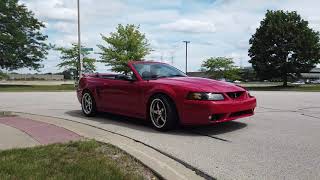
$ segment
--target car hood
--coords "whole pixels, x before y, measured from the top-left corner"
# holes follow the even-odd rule
[[[205,78],[189,77],[179,77],[175,78],[163,78],[155,80],[153,81],[156,83],[166,84],[170,85],[179,86],[186,89],[203,91],[204,92],[227,92],[244,91],[244,89],[232,83],[224,82]]]

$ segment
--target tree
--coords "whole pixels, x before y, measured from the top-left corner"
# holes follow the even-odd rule
[[[60,59],[63,61],[57,65],[60,69],[63,68],[67,71],[73,72],[74,77],[78,78],[79,74],[79,67],[80,67],[78,59],[79,50],[77,44],[72,44],[72,48],[68,48],[60,47],[54,49],[58,51],[61,53]],[[82,46],[81,54],[83,61],[83,72],[86,73],[91,73],[95,71],[96,69],[95,65],[96,59],[92,58],[90,58],[87,56],[91,53],[88,51],[84,50],[84,47]]]
[[[27,9],[25,5],[18,3],[18,0],[1,0],[0,3],[0,68],[5,69],[11,70],[15,70],[21,68],[28,68],[37,70],[43,66],[39,63],[47,56],[47,51],[49,47],[45,42],[47,40],[47,36],[42,34],[41,29],[46,27],[45,25],[37,19],[35,18],[33,13]]]
[[[232,80],[236,80],[240,78],[239,75],[239,69],[235,67],[232,58],[220,57],[215,57],[217,58],[211,57],[203,62],[201,70],[206,72],[210,77],[210,78],[219,79],[224,78]]]
[[[4,80],[9,78],[9,76],[5,73],[0,70],[0,80]]]
[[[129,68],[127,66],[128,61],[133,60],[137,61],[141,61],[143,57],[149,54],[151,50],[149,43],[144,34],[139,31],[139,26],[134,26],[136,25],[129,24],[125,26],[119,24],[116,29],[116,32],[111,33],[109,37],[102,35],[102,39],[106,42],[108,46],[98,45],[102,52],[101,55],[101,62],[105,63],[107,66],[111,66],[111,69],[115,72],[125,73],[129,72]]]
[[[262,79],[281,78],[283,82],[283,86],[287,86],[288,76],[300,76],[300,72],[309,72],[319,62],[320,54],[319,33],[308,27],[308,22],[304,20],[295,11],[291,12],[279,10],[277,11],[267,11],[265,18],[261,21],[260,26],[252,37],[249,42],[251,46],[249,50],[249,55],[251,58],[250,62],[257,73],[258,77]]]

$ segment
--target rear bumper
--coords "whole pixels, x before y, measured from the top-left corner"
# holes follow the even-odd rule
[[[254,114],[254,110],[256,106],[256,99],[253,97],[248,98],[241,100],[237,100],[215,101],[205,101],[185,100],[183,107],[182,113],[180,115],[181,123],[185,125],[197,125],[214,124],[234,120],[240,118],[251,116]]]

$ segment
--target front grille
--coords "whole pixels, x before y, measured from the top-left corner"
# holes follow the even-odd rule
[[[230,92],[226,94],[232,99],[236,99],[242,96],[244,92],[245,91],[240,91],[236,92]]]
[[[212,114],[211,117],[211,119],[209,120],[214,121],[218,121],[224,118],[225,114]]]

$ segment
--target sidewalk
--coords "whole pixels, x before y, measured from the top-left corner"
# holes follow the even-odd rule
[[[35,140],[27,134],[19,130],[9,126],[2,124],[0,124],[0,150],[3,150],[15,148],[31,147],[33,146],[40,145],[40,143]]]
[[[196,172],[188,168],[184,165],[169,157],[159,151],[134,140],[96,127],[68,120],[22,113],[14,113],[19,116],[15,117],[0,117],[0,144],[9,140],[2,137],[10,137],[10,142],[15,141],[16,146],[7,146],[10,147],[18,147],[23,146],[18,143],[25,140],[17,140],[15,139],[24,138],[29,140],[26,141],[26,146],[34,146],[40,144],[45,144],[59,142],[65,142],[82,138],[94,139],[106,143],[112,144],[125,151],[137,159],[155,172],[164,179],[186,180],[187,179],[203,179],[202,177],[196,174]],[[12,135],[21,133],[13,138]],[[1,128],[6,129],[4,132]]]
[[[12,116],[14,117],[8,117],[0,117],[0,150],[25,147],[30,147],[38,145],[43,145],[55,143],[62,143],[81,139],[81,136],[73,132],[60,127],[43,122],[36,121],[26,118]]]

